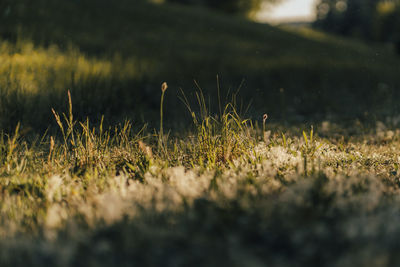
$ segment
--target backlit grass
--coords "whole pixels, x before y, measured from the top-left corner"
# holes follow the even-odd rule
[[[125,95],[120,88],[134,83],[133,80],[141,78],[140,63],[122,61],[118,56],[105,60],[90,57],[72,47],[65,51],[61,51],[56,45],[45,48],[35,47],[31,41],[19,41],[16,45],[8,42],[2,42],[0,49],[0,59],[2,63],[0,67],[0,124],[3,129],[10,131],[18,121],[27,127],[34,127],[34,130],[46,129],[51,121],[51,114],[50,109],[61,103],[67,90],[70,90],[77,100],[75,106],[77,114],[85,114],[95,119],[99,119],[97,114],[111,114],[115,117],[122,115],[124,108],[128,112],[128,106],[133,106],[136,93],[130,94],[129,98],[124,97]],[[119,104],[119,109],[115,110],[112,106],[107,105],[108,100]]]

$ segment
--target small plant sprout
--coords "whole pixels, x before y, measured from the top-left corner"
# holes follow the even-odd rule
[[[287,148],[287,142],[285,134],[282,132],[281,135],[282,135],[283,147],[286,148]]]
[[[263,117],[263,132],[265,132],[265,128],[266,120],[268,119],[268,115],[266,114],[264,114]]]
[[[263,138],[265,143],[268,144],[269,144],[269,138],[271,134],[271,131],[266,131],[266,120],[268,119],[268,115],[266,114],[264,114],[263,117]]]
[[[313,156],[316,151],[323,145],[321,144],[317,145],[315,141],[314,134],[313,126],[311,126],[310,132],[308,137],[306,132],[304,130],[303,132],[303,136],[305,144],[302,149],[306,155],[307,154]]]
[[[307,134],[304,130],[303,132],[304,144],[301,148],[301,153],[303,157],[304,163],[304,168],[305,176],[308,176],[307,169],[307,162],[309,157],[314,163],[315,154],[322,145],[321,143],[319,144],[315,141],[314,134],[313,126],[311,126],[311,127],[309,135],[308,137]]]

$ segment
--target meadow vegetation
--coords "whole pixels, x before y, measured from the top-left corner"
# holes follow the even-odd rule
[[[110,5],[108,1],[32,1],[17,0],[10,4],[12,17],[2,16],[0,57],[0,266],[316,266],[397,266],[400,262],[398,251],[400,205],[400,135],[397,108],[399,60],[391,50],[383,46],[368,45],[309,30],[276,28],[203,10],[185,7],[118,0],[119,4]],[[253,103],[248,110],[245,105],[251,98]]]
[[[184,266],[188,265],[215,266],[228,263],[233,266],[294,266],[324,265],[329,266],[396,266],[400,260],[396,255],[397,239],[400,229],[396,219],[399,215],[399,130],[389,130],[383,123],[378,123],[375,129],[360,130],[359,125],[354,126],[357,133],[345,138],[350,130],[328,122],[309,128],[286,128],[284,133],[278,127],[267,123],[261,129],[254,126],[251,121],[242,119],[231,104],[226,105],[221,116],[210,115],[203,109],[193,112],[193,133],[179,138],[150,134],[144,129],[134,129],[129,121],[115,128],[92,127],[89,120],[79,122],[74,119],[72,101],[69,95],[68,109],[62,114],[54,110],[54,119],[58,125],[62,138],[48,136],[29,144],[19,134],[18,125],[14,134],[1,136],[1,187],[0,262],[2,266],[100,266],[136,264],[150,266]]]

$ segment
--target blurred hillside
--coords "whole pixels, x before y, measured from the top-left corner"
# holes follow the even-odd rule
[[[217,112],[217,74],[223,96],[240,88],[240,96],[244,104],[252,103],[248,115],[258,119],[266,111],[274,120],[307,121],[336,117],[342,119],[357,117],[361,119],[392,115],[398,110],[396,99],[400,86],[400,59],[389,49],[383,46],[368,46],[360,42],[330,36],[304,28],[289,30],[256,23],[211,11],[170,4],[153,4],[143,1],[116,0],[111,2],[103,0],[59,1],[44,0],[36,1],[17,0],[2,3],[5,11],[0,18],[0,58],[5,63],[0,68],[0,124],[3,129],[12,128],[18,120],[35,129],[45,129],[52,120],[51,107],[61,111],[65,109],[66,90],[71,89],[74,105],[74,113],[81,117],[89,116],[97,120],[103,114],[112,121],[127,117],[136,121],[157,124],[161,81],[167,81],[169,86],[166,96],[166,112],[165,119],[176,125],[190,116],[178,98],[180,87],[184,90],[189,98],[193,100],[197,81],[209,99],[213,112]]]

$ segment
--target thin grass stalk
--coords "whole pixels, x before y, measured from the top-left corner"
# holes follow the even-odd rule
[[[161,87],[162,95],[161,93],[160,110],[160,122],[159,139],[159,146],[160,148],[163,147],[163,138],[164,140],[163,131],[163,106],[165,91],[167,90],[168,86],[166,82],[164,82]]]

